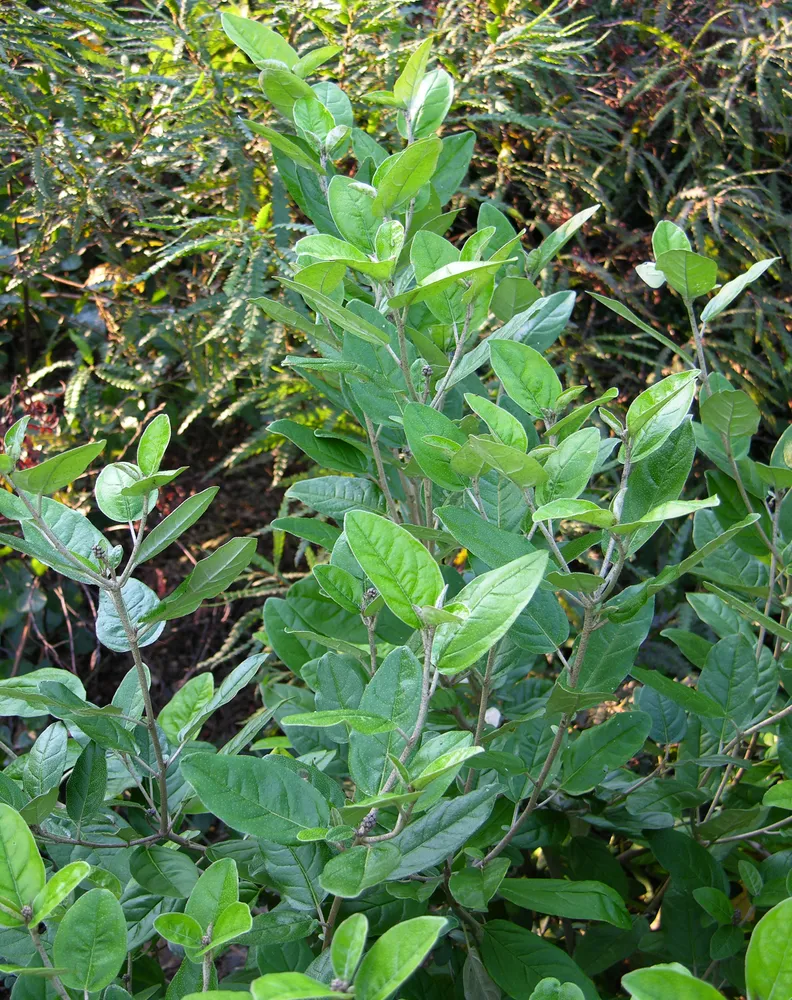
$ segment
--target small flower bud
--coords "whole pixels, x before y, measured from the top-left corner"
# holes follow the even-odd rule
[[[349,988],[349,983],[345,980],[341,978],[336,977],[331,981],[330,986],[331,991],[336,992],[344,992]]]
[[[378,810],[374,808],[364,817],[356,831],[356,835],[359,837],[363,837],[368,835],[373,830],[377,823]]]
[[[421,368],[421,374],[426,378],[430,378],[433,373],[433,369],[431,365],[427,364]]]
[[[33,916],[33,910],[32,906],[26,904],[21,908],[20,913],[27,924]]]

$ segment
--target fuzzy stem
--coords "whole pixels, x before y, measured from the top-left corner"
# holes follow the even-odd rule
[[[537,807],[540,795],[562,746],[564,736],[571,720],[571,716],[565,713],[561,718],[545,762],[532,790],[528,803],[503,837],[489,852],[477,866],[482,867],[501,853],[511,842],[527,819]],[[588,607],[585,613],[578,650],[569,677],[569,688],[573,689],[577,686],[586,650],[592,633],[597,623],[596,614]]]
[[[499,644],[497,643],[490,649],[487,659],[484,677],[480,693],[479,707],[473,745],[480,746],[491,687],[493,670]],[[471,790],[474,773],[473,769],[469,769],[468,775],[465,786],[465,794]]]
[[[145,708],[145,720],[157,764],[160,795],[160,834],[167,837],[169,831],[168,822],[168,796],[166,775],[167,765],[164,757],[157,730],[154,711],[147,680],[145,667],[143,663],[135,629],[131,621],[122,595],[120,586],[116,583],[110,590],[110,595],[130,647]]]
[[[44,966],[48,968],[53,967],[39,934],[36,928],[28,924],[28,929],[34,946],[40,957]],[[56,976],[52,976],[51,979],[52,984],[59,996],[64,1000],[70,1000],[69,995],[60,979]]]
[[[323,952],[331,945],[335,923],[343,901],[342,897],[335,896],[326,922],[322,947]]]
[[[378,435],[368,414],[364,414],[367,432],[371,445],[377,470],[379,483],[386,500],[389,515],[396,524],[400,523],[398,512],[387,478],[378,439]]]

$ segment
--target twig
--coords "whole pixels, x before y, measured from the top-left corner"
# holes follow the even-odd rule
[[[684,300],[694,338],[695,346],[700,369],[705,382],[709,383],[709,376],[703,342],[704,325],[699,329],[691,299],[685,298]]]
[[[374,429],[373,424],[368,414],[364,414],[365,423],[368,435],[371,445],[379,480],[379,484],[385,497],[388,510],[390,516],[393,521],[398,524],[400,520],[393,496],[388,482],[378,441],[378,434]]]
[[[322,947],[323,952],[331,945],[335,923],[343,901],[342,897],[335,896],[326,922]]]
[[[565,713],[561,718],[545,762],[532,790],[528,803],[502,838],[477,865],[483,867],[502,852],[511,842],[527,819],[537,807],[542,789],[549,776],[562,745],[565,734],[571,720],[571,716]],[[585,614],[576,656],[569,677],[569,688],[574,689],[577,684],[590,637],[597,624],[597,615],[588,607]]]
[[[48,968],[54,968],[51,962],[37,930],[32,924],[28,924],[28,929],[35,948],[41,958],[43,965]],[[69,995],[58,976],[52,976],[51,979],[52,984],[56,991],[63,1000],[70,1000]]]
[[[473,743],[474,746],[480,746],[491,687],[493,670],[499,644],[497,643],[490,649],[487,659],[484,677],[480,693],[479,708]],[[472,786],[474,772],[472,767],[469,771],[465,786],[465,793],[469,792]]]

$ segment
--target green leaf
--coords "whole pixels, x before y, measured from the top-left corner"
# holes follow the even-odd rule
[[[285,531],[321,547],[331,550],[341,534],[340,529],[316,518],[300,517],[280,517],[271,522],[272,530]]]
[[[181,997],[181,1000],[245,1000],[250,995],[246,991],[218,989],[210,989],[205,991],[188,993]],[[105,996],[104,1000],[115,1000],[115,998]]]
[[[433,654],[438,669],[444,674],[455,674],[474,663],[490,649],[508,630],[525,606],[529,603],[541,581],[547,565],[548,556],[547,552],[533,552],[477,577],[457,594],[454,600],[470,608],[470,614],[461,625],[441,624],[434,635]]]
[[[468,480],[456,472],[452,466],[448,453],[432,444],[427,438],[444,438],[461,446],[465,444],[466,436],[447,416],[428,405],[416,402],[406,404],[403,413],[404,431],[413,456],[422,473],[433,482],[447,490],[455,492],[464,488]]]
[[[624,522],[614,525],[609,529],[615,534],[629,534],[648,524],[665,522],[678,517],[684,517],[701,509],[717,507],[720,503],[720,499],[717,495],[700,500],[686,501],[668,501],[653,508],[636,521]]]
[[[442,138],[443,144],[431,182],[433,188],[436,192],[441,205],[445,205],[456,192],[468,171],[475,144],[475,133],[467,131]]]
[[[43,714],[42,709],[47,710],[47,699],[41,692],[41,686],[45,681],[59,682],[69,689],[80,702],[84,702],[86,697],[85,689],[78,677],[66,670],[44,667],[19,676],[0,681],[0,693],[4,714],[9,717],[16,716],[27,718]]]
[[[321,467],[354,474],[366,471],[368,464],[365,456],[360,450],[343,439],[329,436],[318,436],[311,428],[290,419],[279,419],[268,425],[268,431],[286,437],[294,443]]]
[[[281,35],[260,22],[233,14],[225,12],[221,15],[222,28],[230,40],[247,54],[258,67],[268,60],[279,60],[291,68],[296,64],[299,58],[298,54]]]
[[[759,870],[752,862],[745,860],[739,860],[738,865],[739,875],[748,892],[753,896],[759,895],[763,889],[764,881]]]
[[[462,287],[457,286],[457,282],[470,276],[490,272],[494,273],[502,266],[502,262],[482,261],[474,262],[452,261],[432,272],[411,289],[392,297],[388,301],[388,308],[396,309],[427,301],[433,296],[447,288]]]
[[[453,799],[443,799],[389,842],[398,848],[401,855],[399,866],[388,876],[392,881],[405,878],[443,861],[462,847],[490,816],[498,789],[497,785],[489,785]]]
[[[287,716],[281,719],[281,726],[288,726],[327,728],[340,724],[344,724],[354,731],[369,735],[391,731],[396,728],[392,720],[359,709],[343,708],[344,709],[320,711]]]
[[[759,684],[759,670],[753,643],[740,633],[724,637],[710,649],[705,666],[699,678],[698,690],[722,706],[721,720],[703,723],[707,731],[719,737],[731,738],[733,727],[740,728],[752,719],[755,709],[754,694]]]
[[[144,538],[135,560],[135,565],[139,565],[165,549],[202,516],[212,502],[218,491],[218,487],[211,487],[187,499],[150,531]]]
[[[695,362],[692,356],[663,334],[657,331],[642,320],[626,306],[616,300],[591,292],[587,292],[591,297],[653,338],[676,354],[692,367],[695,367]]]
[[[778,257],[771,257],[753,264],[747,271],[722,286],[717,293],[707,304],[701,314],[701,323],[706,323],[713,319],[726,309],[742,292],[747,286],[764,274],[767,269],[782,258]]]
[[[156,641],[162,632],[164,624],[145,627],[147,616],[153,614],[161,604],[155,593],[139,580],[131,577],[121,589],[121,595],[132,627],[136,630],[138,646],[144,647]],[[126,631],[111,596],[107,590],[101,590],[99,597],[99,609],[96,621],[96,635],[98,640],[109,649],[118,652],[128,652],[131,648]]]
[[[265,975],[256,979],[249,985],[254,1000],[310,1000],[323,1000],[327,998],[342,1000],[349,998],[351,994],[331,990],[330,986],[299,972],[282,972]]]
[[[136,465],[126,462],[119,462],[105,466],[98,476],[94,486],[95,497],[100,510],[111,520],[118,522],[133,522],[142,518],[144,514],[153,510],[157,502],[157,489],[150,490],[147,496],[130,496],[123,492],[126,488],[145,480],[144,474]]]
[[[253,681],[260,667],[266,661],[266,653],[250,655],[234,668],[222,681],[210,699],[197,715],[188,722],[179,730],[178,737],[179,741],[189,740],[197,736],[203,726],[219,708],[231,701],[242,690]]]
[[[563,440],[555,450],[551,452],[544,464],[545,480],[538,485],[536,491],[536,501],[540,506],[562,498],[575,498],[585,490],[598,460],[601,438],[598,428],[585,428],[574,433]]]
[[[503,444],[525,452],[528,447],[528,438],[527,433],[519,420],[506,410],[498,406],[482,396],[466,393],[464,397],[468,406],[484,420],[492,434]]]
[[[137,455],[137,464],[145,476],[148,477],[159,471],[160,466],[171,437],[171,427],[169,418],[166,414],[160,413],[148,425],[144,431],[138,444]]]
[[[201,875],[189,898],[185,908],[186,914],[196,920],[201,930],[205,931],[217,922],[219,915],[233,903],[237,902],[239,897],[239,883],[236,862],[231,858],[223,858],[212,863]]]
[[[778,636],[788,642],[792,642],[792,630],[781,625],[768,616],[714,584],[705,581],[706,589],[717,596],[730,607],[736,610],[739,615],[754,625],[765,628],[769,632]]]
[[[384,217],[376,203],[377,192],[375,188],[346,176],[338,175],[331,179],[328,189],[327,200],[334,223],[345,240],[367,254],[374,253],[376,246],[376,236]]]
[[[782,780],[771,787],[764,795],[762,800],[762,804],[768,807],[780,808],[788,811],[792,811],[792,780]]]
[[[194,949],[200,949],[202,942],[203,930],[200,924],[192,917],[184,913],[172,912],[158,915],[154,921],[154,927],[157,933],[170,942],[185,948]]]
[[[463,508],[448,506],[436,508],[435,513],[453,536],[460,546],[467,549],[489,566],[494,568],[534,551],[533,547],[524,536],[507,531],[482,519],[478,514]]]
[[[441,140],[434,135],[414,142],[401,152],[389,157],[378,167],[373,179],[373,185],[377,191],[373,209],[382,216],[404,207],[431,178],[435,170],[442,145]]]
[[[58,927],[53,946],[54,965],[71,970],[60,977],[66,987],[92,992],[102,989],[114,980],[127,954],[127,925],[120,903],[109,889],[96,888],[81,896],[69,909]]]
[[[426,766],[411,782],[413,788],[419,790],[424,788],[441,775],[451,771],[458,771],[459,767],[469,759],[485,751],[481,746],[463,746],[442,754]]]
[[[25,906],[31,906],[45,885],[45,872],[43,863],[34,839],[27,825],[18,812],[4,803],[0,803],[0,900],[20,911]],[[21,918],[17,921],[0,909],[0,926],[8,927],[19,926],[24,922]]]
[[[91,740],[78,757],[66,786],[66,807],[67,813],[79,830],[82,825],[102,808],[106,792],[108,768],[105,749]]]
[[[607,884],[595,881],[570,881],[563,879],[545,879],[521,878],[504,880],[498,890],[501,895],[522,908],[562,917],[570,917],[574,919],[600,920],[624,929],[630,929],[632,922],[621,895]]]
[[[155,895],[178,898],[187,898],[197,883],[200,873],[193,861],[185,854],[161,845],[154,844],[136,847],[132,852],[129,861],[130,873],[140,885]]]
[[[175,591],[138,619],[145,624],[167,621],[190,614],[198,608],[203,601],[213,598],[227,589],[238,577],[254,557],[257,543],[256,538],[247,537],[231,539],[206,558],[201,560]]]
[[[286,287],[298,293],[320,314],[346,331],[370,343],[377,345],[390,344],[388,334],[381,329],[345,307],[340,305],[320,292],[301,283],[280,277],[279,282]]]
[[[180,467],[180,469],[157,472],[121,489],[121,497],[138,497],[152,490],[158,489],[163,486],[171,482],[189,468],[187,467]]]
[[[688,238],[682,229],[671,221],[663,220],[656,226],[652,235],[652,246],[655,259],[665,252],[673,250],[690,250],[691,246]]]
[[[43,795],[51,789],[59,786],[66,766],[67,742],[67,732],[61,721],[50,725],[39,734],[25,759],[25,769],[23,775],[23,785],[27,794],[32,797]]]
[[[573,216],[542,241],[539,247],[529,253],[526,264],[529,279],[535,279],[547,265],[560,251],[575,234],[600,208],[599,203],[585,209]]]
[[[383,495],[377,486],[366,479],[336,476],[330,476],[305,480],[294,484],[286,492],[287,497],[296,499],[319,513],[333,518],[341,524],[347,511],[362,510],[378,513],[385,513],[385,501]]]
[[[339,566],[328,564],[321,564],[314,567],[314,574],[324,592],[341,607],[353,614],[359,614],[363,601],[363,591],[361,581]]]
[[[535,418],[542,418],[546,411],[551,411],[562,390],[561,383],[550,365],[539,352],[525,344],[509,340],[496,340],[489,345],[492,366],[508,395],[524,410]]]
[[[492,439],[473,436],[468,439],[470,447],[480,460],[497,471],[523,489],[543,483],[547,479],[547,474],[541,464],[530,455]]]
[[[18,976],[25,975],[36,977],[50,977],[58,975],[67,970],[51,967],[35,966],[21,966],[3,963],[5,964],[0,964],[0,972],[6,974]]]
[[[276,322],[299,331],[314,339],[322,339],[321,328],[310,321],[309,317],[277,300],[264,297],[250,299],[250,302],[258,307],[270,318]],[[325,338],[329,335],[325,332]]]
[[[354,125],[354,117],[351,102],[348,96],[338,85],[326,80],[311,85],[311,89],[323,106],[327,108],[333,117],[336,126],[346,126],[351,130]]]
[[[533,513],[531,520],[535,523],[557,519],[573,520],[599,527],[610,527],[615,521],[615,517],[611,511],[601,507],[590,501],[564,498],[544,504]]]
[[[397,647],[388,654],[366,686],[359,703],[360,710],[389,718],[402,732],[411,733],[417,721],[421,695],[422,668],[415,655],[405,647]],[[349,772],[359,791],[376,795],[385,783],[393,768],[390,758],[398,758],[405,746],[405,739],[395,730],[369,736],[352,731],[349,740]]]
[[[30,416],[24,416],[13,424],[5,434],[4,441],[5,452],[12,462],[16,463],[20,458],[28,425],[30,420]],[[472,133],[465,133],[465,135],[472,135]]]
[[[339,924],[333,936],[331,947],[331,960],[335,976],[347,982],[352,982],[363,953],[369,928],[368,918],[362,913],[355,913]]]
[[[693,895],[699,905],[716,921],[722,925],[732,925],[734,913],[727,895],[719,889],[707,886],[702,886],[693,890]]]
[[[300,77],[304,78],[310,75],[323,64],[331,59],[336,55],[343,51],[342,46],[334,45],[324,45],[312,50],[302,57],[291,67],[294,73]]]
[[[259,78],[261,88],[265,96],[275,108],[282,117],[293,120],[294,104],[301,99],[316,100],[316,96],[310,87],[304,81],[277,62],[266,60],[262,65],[262,71]]]
[[[488,973],[499,987],[512,997],[529,997],[543,979],[553,977],[562,982],[570,982],[580,987],[587,1000],[599,1000],[599,994],[591,981],[565,952],[527,929],[503,920],[491,920],[484,925],[481,943],[481,956]]]
[[[662,252],[656,261],[657,268],[665,275],[669,285],[687,300],[691,300],[709,292],[717,282],[717,262],[689,250],[674,249]]]
[[[685,419],[694,396],[698,369],[671,375],[639,394],[629,408],[626,419],[628,433],[631,441],[631,456],[634,464],[644,459],[661,447],[670,435]]]
[[[469,910],[486,911],[490,900],[498,890],[511,864],[508,858],[496,858],[484,867],[469,867],[452,874],[449,880],[449,888],[455,900]]]
[[[411,627],[419,629],[423,626],[413,606],[434,605],[443,590],[444,584],[439,566],[423,545],[402,527],[374,514],[362,511],[351,511],[346,515],[344,524],[347,540],[356,559],[394,614]]]
[[[790,995],[792,988],[792,952],[789,947],[789,942],[792,937],[792,898],[788,898],[772,908],[754,927],[745,960],[745,968],[748,1000],[779,1000]]]
[[[53,875],[42,890],[38,894],[33,902],[33,915],[31,921],[34,925],[43,920],[90,874],[91,866],[85,861],[75,861],[68,864]]]
[[[540,298],[541,294],[535,285],[529,279],[513,275],[509,275],[499,280],[490,305],[492,311],[498,319],[504,322],[509,320],[515,315],[525,310]]]
[[[501,1000],[502,993],[498,986],[494,983],[487,973],[479,955],[473,947],[469,947],[463,968],[462,978],[463,982],[464,996],[470,1000]]]
[[[594,789],[610,770],[620,766],[632,757],[643,745],[648,736],[652,720],[646,712],[624,712],[614,716],[606,722],[586,730],[568,747],[563,756],[562,771],[562,787],[569,795],[579,795]]]
[[[425,75],[432,47],[432,40],[431,36],[424,40],[410,56],[401,73],[394,83],[393,92],[402,107],[409,107]]]
[[[327,892],[343,898],[356,898],[366,889],[382,883],[399,864],[399,851],[390,843],[384,843],[367,846],[354,846],[333,858],[325,866],[320,877],[320,883]]]
[[[631,675],[641,682],[659,693],[684,709],[705,718],[722,718],[723,710],[718,702],[694,689],[674,681],[657,671],[633,666],[630,670]]]
[[[179,740],[179,732],[193,722],[211,701],[214,693],[214,680],[212,674],[207,671],[188,680],[174,695],[159,714],[157,721],[171,743],[177,744]]]
[[[317,790],[273,755],[263,758],[218,755],[195,752],[182,761],[181,769],[205,807],[234,829],[284,845],[296,844],[298,831],[329,825],[329,804]]]
[[[492,344],[500,340],[529,341],[536,349],[545,350],[552,345],[569,320],[575,301],[575,292],[558,292],[538,300],[525,311],[515,316],[464,356],[445,384],[449,388],[465,378],[489,360]]]
[[[52,494],[64,488],[82,475],[91,463],[104,449],[106,441],[102,440],[64,452],[28,469],[16,471],[11,478],[16,488],[34,494]]]
[[[252,918],[249,905],[239,900],[230,904],[221,912],[213,926],[211,938],[211,943],[200,950],[197,956],[201,956],[206,953],[242,936],[250,931],[252,926]]]
[[[714,431],[732,440],[741,436],[752,436],[758,429],[761,417],[758,407],[745,392],[738,390],[726,390],[712,394],[700,402],[699,409],[702,424]]]
[[[454,95],[454,81],[452,76],[442,69],[436,69],[424,77],[414,95],[410,107],[414,137],[418,139],[428,136],[440,128],[451,105]]]
[[[420,916],[403,922],[389,929],[377,940],[362,961],[355,980],[355,1000],[386,1000],[412,975],[432,949],[446,924],[445,917]]]
[[[660,965],[634,971],[623,977],[622,984],[629,994],[636,1000],[706,1000],[723,1000],[723,995],[711,985],[696,978],[683,966],[676,963]]]

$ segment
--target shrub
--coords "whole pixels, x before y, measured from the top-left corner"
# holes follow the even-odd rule
[[[63,999],[73,990],[123,998],[117,981],[127,954],[125,989],[153,995],[276,1000],[353,995],[360,1000],[421,996],[596,998],[623,990],[635,998],[719,997],[718,987],[768,1000],[792,975],[784,940],[792,929],[786,844],[790,827],[788,666],[790,434],[783,434],[768,457],[748,454],[761,417],[753,400],[710,369],[707,346],[714,321],[774,260],[763,260],[719,288],[716,262],[695,252],[680,227],[661,221],[639,277],[688,312],[692,354],[611,299],[599,300],[673,353],[671,369],[630,400],[563,381],[544,355],[568,323],[575,293],[542,294],[535,281],[597,209],[584,209],[526,254],[508,218],[487,202],[459,246],[444,237],[455,218],[445,207],[464,179],[474,144],[470,132],[437,137],[455,89],[449,73],[432,67],[430,40],[417,46],[390,90],[374,90],[366,98],[393,113],[405,144],[393,153],[356,126],[342,88],[303,79],[331,50],[301,56],[265,25],[229,15],[224,28],[260,68],[262,90],[286,126],[250,125],[271,144],[283,183],[316,229],[298,240],[283,299],[257,298],[263,313],[301,334],[307,347],[283,361],[329,399],[341,418],[317,429],[284,417],[269,430],[294,442],[319,469],[287,491],[300,506],[272,526],[304,541],[313,571],[264,605],[263,642],[273,651],[245,659],[215,691],[210,674],[196,676],[156,713],[141,649],[155,642],[165,621],[187,614],[231,584],[254,555],[251,538],[228,541],[161,601],[131,574],[200,516],[212,496],[195,496],[146,533],[157,490],[181,472],[159,470],[171,432],[164,414],[150,423],[139,443],[136,462],[106,465],[94,484],[100,511],[133,531],[128,561],[81,513],[48,497],[82,474],[103,448],[99,441],[20,469],[25,420],[8,433],[0,470],[15,493],[1,493],[2,512],[22,527],[0,541],[100,590],[97,637],[134,661],[109,707],[89,704],[75,675],[47,670],[0,682],[8,715],[56,718],[2,773],[0,815],[0,922],[9,928],[7,973],[20,979],[40,967]],[[661,599],[692,573],[704,583],[674,627],[665,629],[665,670],[635,665]],[[265,703],[220,750],[197,739],[214,710],[258,678]],[[635,555],[659,531],[673,541],[663,570],[650,575]],[[167,988],[150,949],[162,938],[182,959]],[[713,466],[703,477],[692,469],[697,450]],[[247,945],[242,967],[224,960]]]

